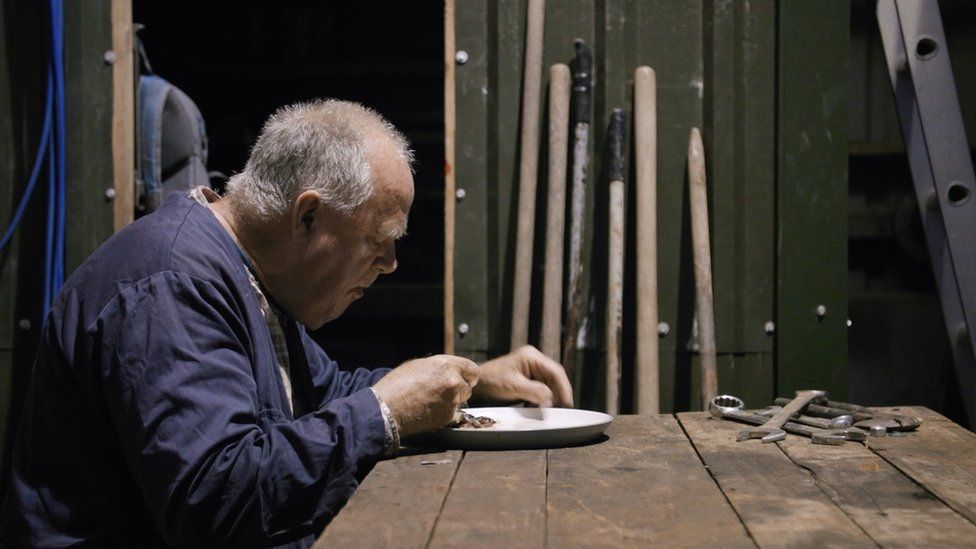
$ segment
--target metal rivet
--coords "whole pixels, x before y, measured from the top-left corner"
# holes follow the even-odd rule
[[[466,323],[462,323],[460,324],[459,324],[457,329],[459,334],[462,336],[466,335],[469,331],[469,325]]]
[[[773,335],[775,332],[775,323],[772,321],[767,321],[764,325],[764,333],[767,335]]]
[[[466,197],[466,193],[465,189],[461,188],[460,188],[456,190],[455,195],[456,199],[458,202],[462,201]]]
[[[821,304],[816,307],[816,314],[818,318],[819,319],[820,319],[824,318],[827,312],[827,308],[823,305]]]
[[[113,65],[116,60],[116,56],[114,51],[110,50],[103,53],[103,60],[106,65]]]
[[[18,321],[18,328],[24,331],[30,330],[31,328],[31,324],[30,320],[26,318],[23,318]]]
[[[659,337],[665,337],[669,335],[670,331],[670,325],[666,322],[660,322],[657,328]]]
[[[107,188],[104,193],[105,198],[109,201],[113,201],[116,197],[116,192],[114,188]]]
[[[848,328],[852,327],[853,323],[851,319],[847,319],[846,324],[846,325]]]
[[[455,59],[458,65],[463,65],[468,61],[469,57],[468,53],[464,50],[458,50],[455,55]]]

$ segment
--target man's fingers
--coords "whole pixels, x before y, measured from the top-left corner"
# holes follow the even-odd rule
[[[469,360],[458,357],[459,359],[459,371],[462,377],[470,387],[474,387],[478,383],[479,371],[477,364]]]
[[[545,383],[551,390],[555,397],[555,404],[558,406],[573,407],[573,397],[572,388],[563,366],[536,349],[531,347],[529,361],[529,367],[532,377]]]
[[[518,388],[519,396],[522,400],[525,400],[540,407],[551,407],[553,404],[553,393],[547,385],[538,381],[526,380],[523,386]]]

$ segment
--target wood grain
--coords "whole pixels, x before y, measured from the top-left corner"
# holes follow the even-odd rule
[[[794,463],[810,472],[821,490],[868,534],[877,543],[886,547],[966,546],[976,543],[976,527],[937,499],[929,492],[863,445],[850,443],[840,446],[815,445],[798,437],[788,437],[780,446]],[[900,443],[905,445],[906,439],[902,438]]]
[[[135,140],[135,73],[131,0],[111,0],[112,47],[115,58],[112,69],[113,77],[112,121],[112,152],[114,201],[113,206],[113,230],[119,231],[134,220]]]
[[[431,539],[430,547],[542,547],[545,539],[546,481],[546,451],[531,450],[504,452],[467,452],[455,478],[453,485]]]
[[[636,174],[636,273],[636,367],[635,400],[637,414],[659,414],[659,362],[657,274],[657,138],[656,77],[653,69],[645,66],[636,69],[634,76],[634,107]]]
[[[539,117],[541,85],[541,72],[545,9],[545,0],[529,0],[527,7],[527,21],[521,119],[519,174],[519,190],[513,292],[512,317],[510,344],[513,351],[528,342],[528,329],[530,305],[532,267],[539,140]]]
[[[566,164],[567,160],[570,88],[570,68],[564,64],[555,64],[550,68],[548,174],[548,199],[547,203],[542,322],[540,340],[540,350],[554,360],[560,361],[560,335],[562,306],[563,258],[566,199]]]
[[[917,431],[908,434],[904,437],[886,437],[869,439],[871,449],[903,473],[910,477],[972,523],[976,523],[976,435],[943,417],[922,407],[883,408],[893,412],[922,417],[924,422]]]
[[[777,444],[766,444],[756,440],[736,442],[736,435],[744,426],[733,422],[710,418],[708,413],[678,413],[678,418],[708,469],[758,545],[764,547],[861,547],[876,546],[869,536],[823,493],[812,475],[792,462]]]
[[[454,322],[454,260],[455,238],[456,204],[455,153],[456,118],[455,70],[456,37],[455,32],[455,0],[445,0],[444,7],[444,150],[445,157],[444,172],[444,316],[443,330],[445,354],[455,354],[454,337],[455,331]]]
[[[460,451],[445,452],[404,457],[379,463],[317,541],[313,547],[423,547],[427,545],[462,456]]]
[[[601,443],[582,447],[550,450],[548,476],[548,547],[628,547],[645,546],[696,547],[720,545],[724,547],[754,547],[753,543],[701,463],[673,416],[618,416],[608,432],[609,439]]]
[[[702,409],[707,409],[709,402],[718,394],[717,385],[717,367],[712,277],[705,156],[702,138],[698,128],[692,128],[689,138],[688,149],[689,202],[691,210],[691,218],[696,296],[695,300],[701,370],[701,385]]]

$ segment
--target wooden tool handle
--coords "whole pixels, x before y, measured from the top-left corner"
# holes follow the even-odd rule
[[[521,117],[521,138],[519,180],[519,195],[513,289],[512,319],[510,345],[513,350],[527,343],[530,303],[537,168],[539,137],[539,111],[541,80],[542,48],[543,41],[545,6],[544,0],[529,0],[528,6]]]
[[[636,413],[641,414],[659,414],[659,345],[657,329],[658,322],[656,200],[657,174],[656,87],[655,72],[650,67],[644,66],[635,70],[634,109],[636,168],[636,324]]]
[[[699,339],[699,353],[701,368],[701,391],[703,409],[707,409],[708,403],[718,394],[712,281],[705,162],[703,143],[698,128],[692,128],[689,139],[688,152],[689,198],[690,202],[696,295],[696,311]]]
[[[611,159],[609,197],[608,288],[605,331],[606,347],[606,409],[608,414],[619,414],[619,398],[621,368],[620,355],[624,267],[625,194],[624,183],[623,136],[623,112],[619,109],[614,109],[611,119],[609,134]]]
[[[555,64],[550,69],[549,104],[548,196],[545,262],[544,267],[543,311],[540,344],[541,352],[559,362],[562,299],[563,252],[566,198],[566,158],[568,143],[568,126],[570,91],[570,68],[564,64]]]

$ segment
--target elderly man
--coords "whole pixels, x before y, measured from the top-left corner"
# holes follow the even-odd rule
[[[478,366],[463,358],[443,355],[409,361],[393,370],[343,372],[305,333],[341,315],[379,276],[396,269],[395,241],[404,234],[413,195],[411,153],[404,138],[378,114],[351,102],[319,101],[282,108],[267,121],[244,171],[232,178],[223,199],[207,189],[171,196],[159,210],[118,233],[97,250],[69,279],[47,318],[15,448],[10,491],[0,511],[0,538],[11,545],[54,546],[82,543],[98,546],[307,545],[334,515],[377,460],[397,451],[400,437],[440,428],[450,421],[459,403],[474,395],[488,399],[524,400],[541,405],[571,405],[571,390],[562,367],[530,347]]]

